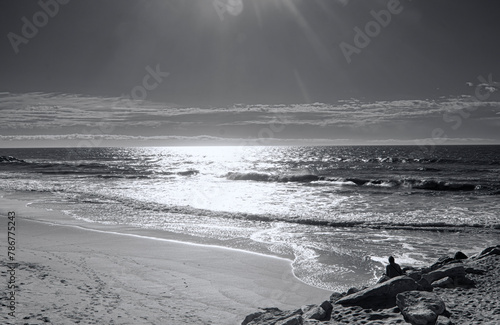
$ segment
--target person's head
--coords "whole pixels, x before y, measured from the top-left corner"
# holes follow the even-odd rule
[[[393,256],[390,256],[388,259],[389,263],[392,264],[396,261],[395,260]]]

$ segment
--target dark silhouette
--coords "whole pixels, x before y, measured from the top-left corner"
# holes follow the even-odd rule
[[[454,259],[458,260],[459,259],[468,259],[468,256],[462,252],[460,251],[459,251],[454,255]]]
[[[390,278],[391,278],[403,275],[403,272],[400,267],[399,264],[395,263],[394,257],[390,256],[388,260],[389,261],[389,265],[386,266],[386,275]]]

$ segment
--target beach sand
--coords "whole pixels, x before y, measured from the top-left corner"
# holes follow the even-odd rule
[[[326,300],[331,292],[306,285],[292,275],[290,260],[218,247],[183,243],[161,239],[153,239],[154,232],[141,231],[141,235],[127,233],[118,227],[97,225],[94,230],[79,227],[67,217],[56,211],[49,211],[27,207],[26,201],[3,197],[0,201],[0,271],[1,291],[0,324],[240,324],[247,314],[253,313],[260,307],[274,306],[283,309],[293,309],[304,304]],[[8,282],[12,274],[7,263],[8,244],[7,239],[8,211],[16,211],[15,252],[15,317],[10,316]],[[69,224],[53,223],[56,219]],[[32,219],[46,220],[41,222]]]

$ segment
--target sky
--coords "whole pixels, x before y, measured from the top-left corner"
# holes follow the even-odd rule
[[[303,145],[402,144],[425,145],[456,144],[500,144],[500,44],[498,40],[500,2],[487,0],[206,0],[5,0],[0,2],[0,147],[66,146],[209,145]]]

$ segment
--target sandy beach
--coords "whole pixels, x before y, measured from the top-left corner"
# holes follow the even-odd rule
[[[306,303],[320,302],[329,296],[329,292],[306,285],[293,276],[289,260],[219,247],[183,243],[161,239],[155,239],[144,230],[141,235],[124,233],[117,227],[99,226],[98,230],[85,229],[74,224],[63,225],[52,221],[69,219],[55,211],[47,211],[27,207],[25,201],[2,198],[0,203],[0,236],[2,293],[1,324],[218,324],[239,324],[247,314],[254,312],[260,307],[273,306],[284,309],[291,309]],[[8,282],[12,271],[7,263],[8,211],[15,211],[15,284],[15,317],[10,316]]]

